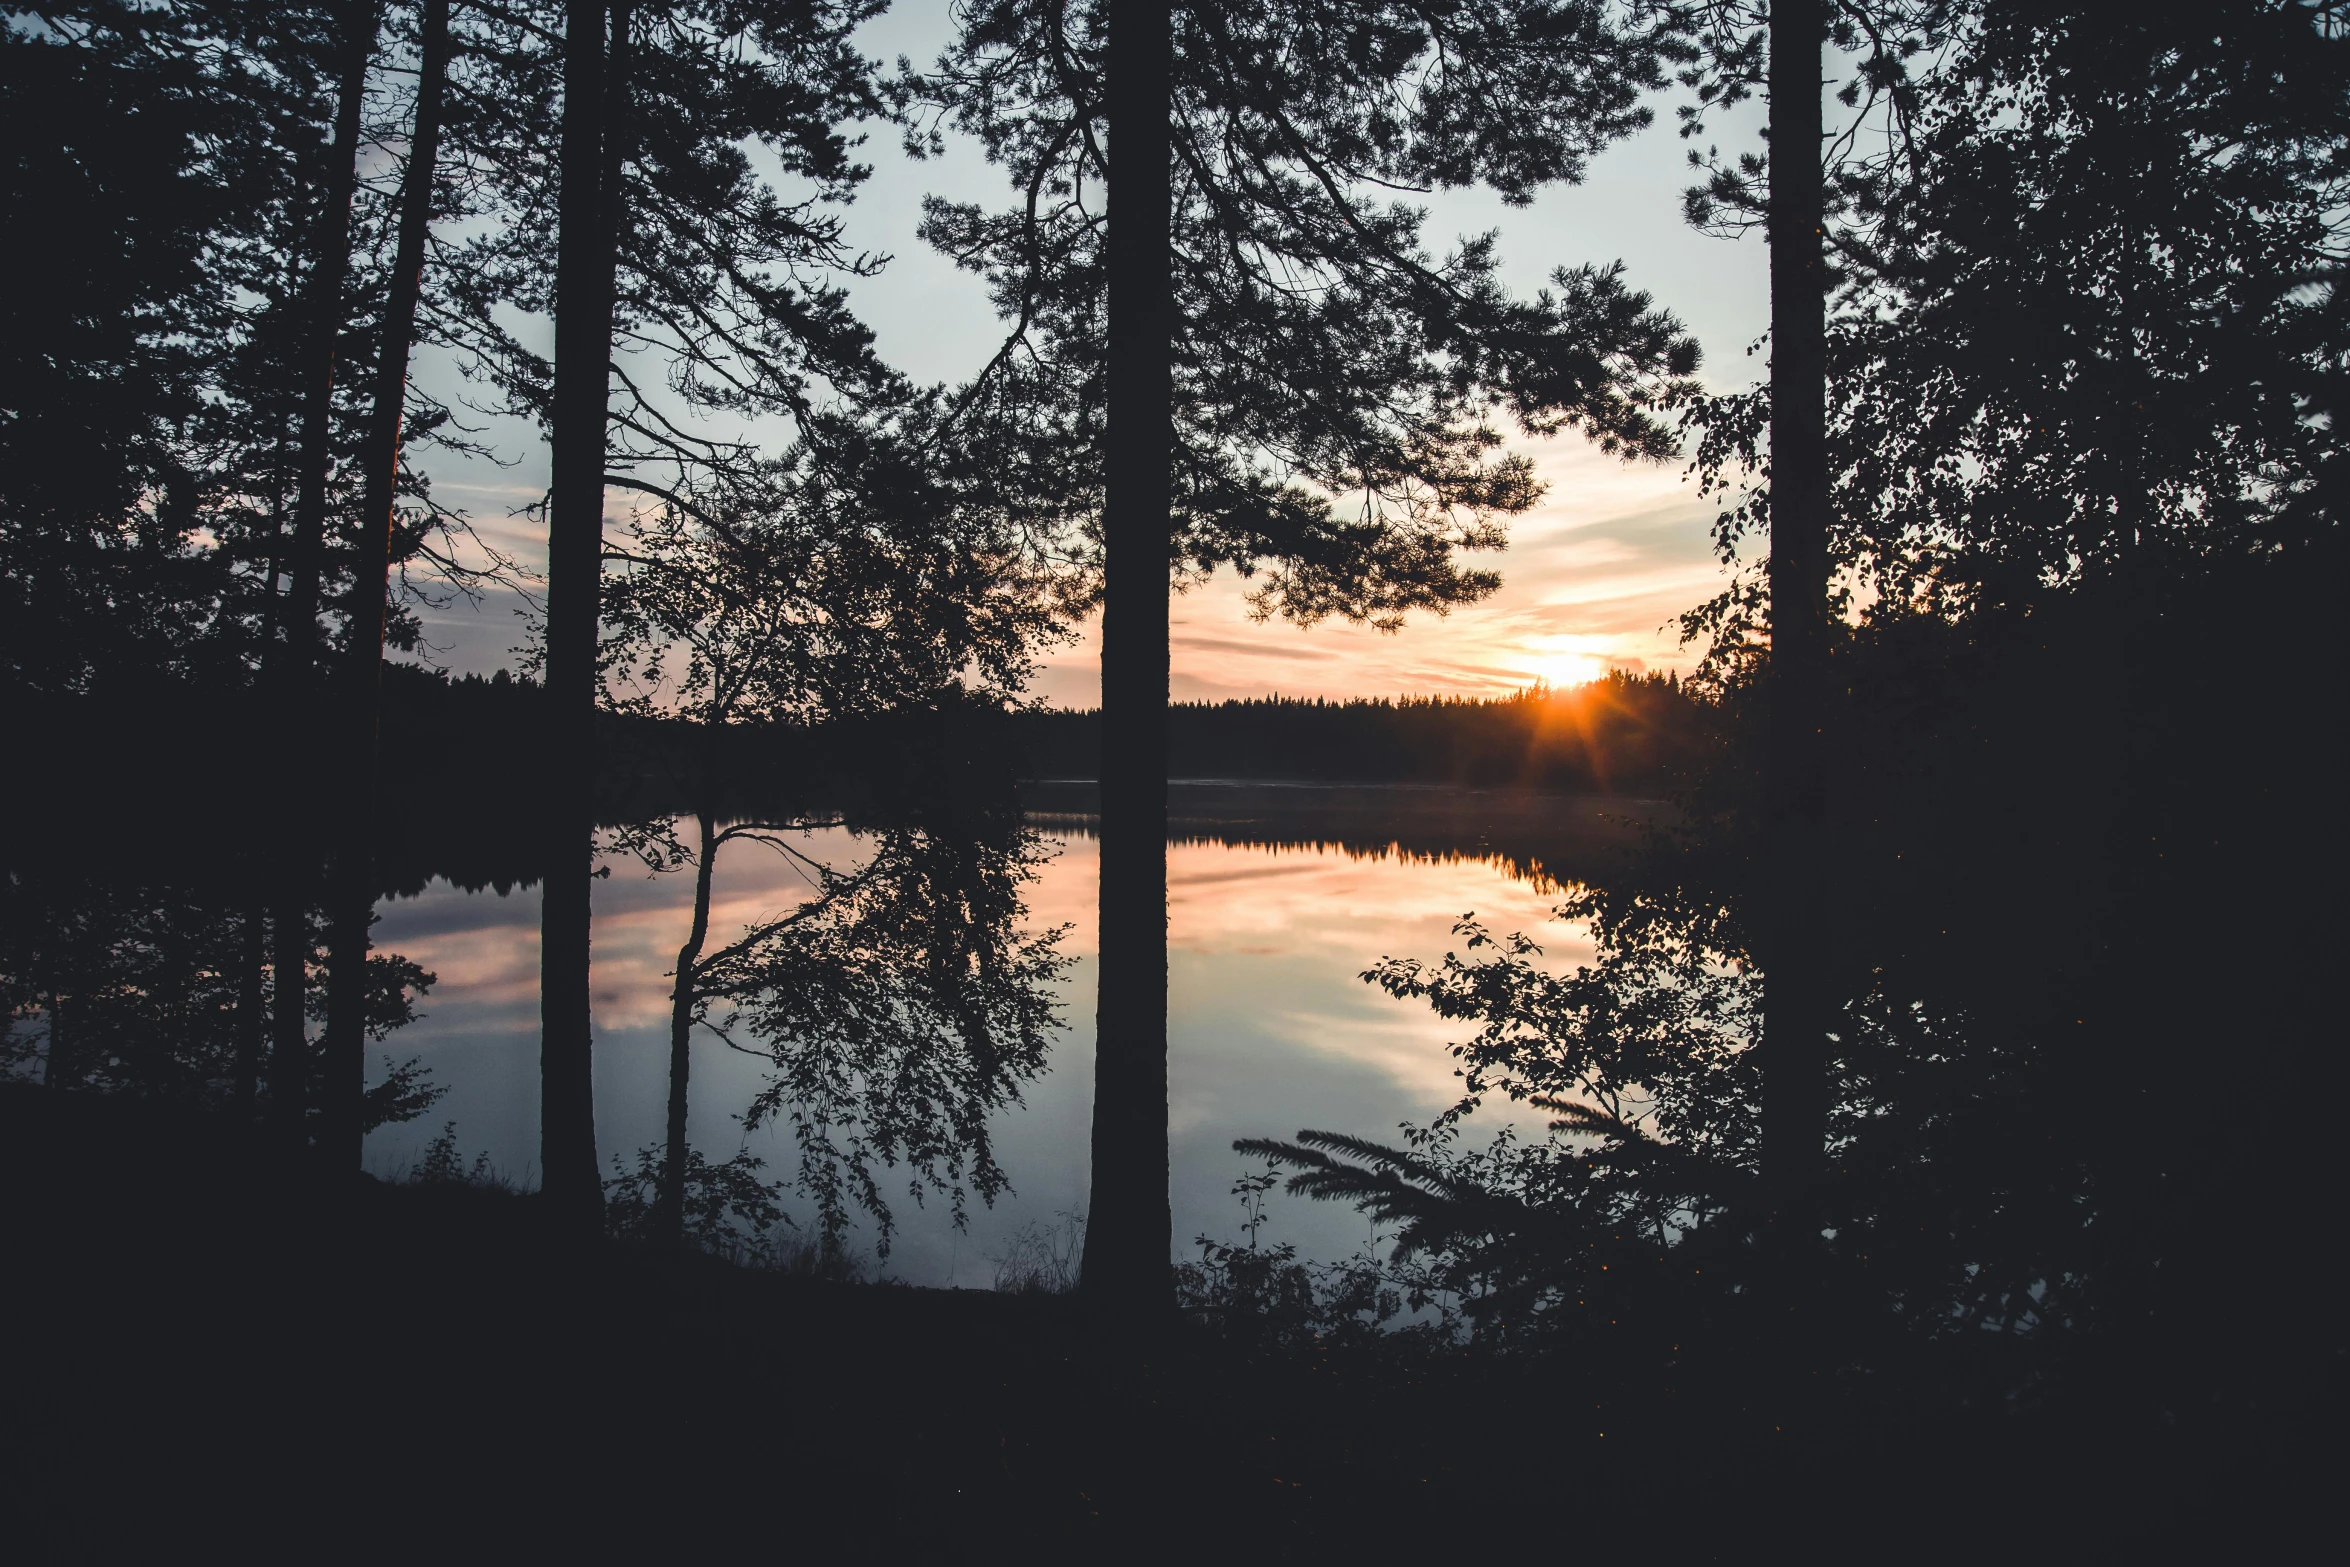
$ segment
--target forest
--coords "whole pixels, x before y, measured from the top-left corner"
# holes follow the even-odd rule
[[[1338,701],[1276,697],[1168,704],[1166,725],[1169,775],[1179,778],[1256,778],[1439,782],[1612,794],[1667,793],[1674,779],[1695,769],[1709,740],[1707,710],[1671,677],[1616,675],[1556,691],[1539,684],[1505,697],[1354,698]],[[1091,778],[1098,761],[1101,719],[1098,711],[1034,707],[1014,715],[1012,733],[1020,769],[1038,778]]]
[[[2350,1353],[2327,1214],[2341,1210],[2342,707],[2334,688],[2350,371],[2350,4],[2291,0],[916,0],[926,53],[885,58],[891,0],[75,0],[0,13],[10,284],[0,292],[0,996],[2,1548],[17,1561],[657,1558],[799,1549],[877,1560],[1600,1550],[1687,1560],[2281,1560],[2329,1530]],[[1255,636],[1320,625],[1442,648],[1541,557],[1509,551],[1626,475],[1679,476],[1714,574],[1671,623],[1680,663],[1581,684],[1191,700],[1178,610],[1235,591]],[[1513,271],[1519,226],[1451,236],[1449,200],[1531,211],[1658,131],[1677,139],[1673,246],[1767,256],[1767,329],[1738,363],[1691,325],[1704,303],[1620,262]],[[921,261],[979,288],[973,369],[939,380],[896,363],[871,284],[917,262],[867,243],[883,149],[921,180]],[[466,613],[513,622],[503,658],[452,658],[437,629]],[[1098,700],[1042,694],[1069,659],[1099,670]]]

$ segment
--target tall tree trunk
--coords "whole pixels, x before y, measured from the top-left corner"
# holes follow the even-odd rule
[[[1770,23],[1770,245],[1772,330],[1770,464],[1771,649],[1768,732],[1768,842],[1762,910],[1766,1005],[1764,1037],[1764,1176],[1778,1222],[1801,1227],[1805,1196],[1823,1171],[1828,1103],[1829,957],[1823,890],[1827,855],[1822,728],[1826,710],[1828,470],[1826,444],[1826,301],[1821,82],[1821,0],[1772,0]]]
[[[392,528],[405,392],[428,232],[449,48],[448,0],[426,0],[416,104],[363,462],[363,503],[348,611],[346,811],[339,825],[330,913],[327,1024],[323,1041],[325,1118],[321,1150],[330,1166],[358,1169],[363,1160],[366,967],[374,900],[373,838],[380,805],[378,782],[382,663]]]
[[[280,777],[289,782],[282,799],[281,832],[295,849],[285,856],[276,899],[276,1023],[271,1084],[271,1118],[288,1137],[299,1135],[304,1121],[309,1071],[306,1025],[308,918],[315,877],[316,821],[305,790],[292,783],[300,745],[315,716],[315,664],[331,460],[333,385],[351,243],[351,217],[365,83],[377,31],[376,7],[367,0],[354,0],[343,8],[337,111],[320,209],[315,222],[305,311],[297,493],[283,640],[278,649]]]
[[[631,8],[625,1],[573,0],[567,17],[564,116],[560,154],[559,235],[546,647],[548,841],[542,889],[542,1159],[545,1197],[559,1225],[584,1236],[601,1228],[601,1190],[595,1152],[590,992],[597,648],[610,355],[620,197],[617,178]]]
[[[684,1240],[684,1205],[688,1151],[687,1124],[691,1033],[696,995],[696,969],[707,938],[716,846],[714,818],[707,807],[697,815],[699,848],[694,903],[688,939],[679,952],[672,998],[666,1143],[656,1217],[656,1239],[659,1244],[681,1248]]]
[[[1171,192],[1169,178],[1173,37],[1167,0],[1118,0],[1111,12],[1108,71],[1112,179],[1108,259],[1108,357],[1102,706],[1099,985],[1091,1195],[1080,1286],[1087,1297],[1120,1314],[1151,1315],[1172,1309],[1169,1185],[1165,838],[1169,645],[1169,526],[1173,439]]]
[[[351,211],[357,184],[357,161],[365,84],[377,32],[376,7],[364,0],[343,6],[344,33],[338,75],[338,104],[321,205],[314,227],[310,271],[304,309],[304,346],[298,372],[302,380],[295,530],[290,566],[290,600],[287,612],[290,674],[305,688],[314,662],[328,504],[327,487],[332,461],[332,409],[336,362],[351,248]]]
[[[239,987],[236,1007],[233,1094],[238,1114],[249,1122],[254,1109],[266,1030],[264,995],[267,961],[266,916],[259,898],[247,905],[243,921],[243,939],[239,959]]]

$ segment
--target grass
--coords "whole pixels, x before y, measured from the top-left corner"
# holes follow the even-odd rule
[[[1085,1221],[1082,1216],[1063,1212],[1053,1223],[1025,1222],[1013,1231],[1004,1253],[987,1258],[994,1266],[992,1286],[996,1292],[1019,1296],[1067,1296],[1075,1291],[1082,1254]]]

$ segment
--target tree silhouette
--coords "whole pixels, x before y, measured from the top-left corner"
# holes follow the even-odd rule
[[[970,415],[1032,430],[1031,446],[1073,453],[1042,471],[1035,509],[1057,547],[1099,563],[1104,609],[1102,974],[1087,1292],[1147,1312],[1169,1301],[1165,1110],[1164,838],[1165,586],[1228,565],[1258,580],[1256,608],[1305,621],[1336,614],[1393,629],[1412,609],[1439,609],[1488,594],[1497,580],[1456,557],[1501,542],[1499,519],[1531,506],[1540,490],[1525,459],[1501,453],[1495,415],[1542,434],[1579,425],[1610,449],[1655,458],[1673,446],[1640,405],[1695,365],[1695,348],[1610,269],[1558,273],[1555,292],[1517,301],[1500,290],[1490,236],[1436,259],[1421,249],[1419,210],[1382,201],[1387,190],[1487,182],[1520,202],[1546,181],[1579,177],[1586,155],[1644,121],[1640,91],[1662,79],[1656,34],[1619,26],[1597,6],[1573,3],[1482,7],[1443,20],[1344,3],[1264,13],[1219,6],[971,6],[959,41],[916,90],[938,112],[979,137],[1021,195],[1010,213],[932,200],[925,232],[955,260],[985,274],[1012,334],[965,398]],[[1111,180],[1111,161],[1130,149],[1146,170]]]
[[[355,1110],[364,1093],[364,1062],[359,997],[375,894],[373,840],[380,799],[381,680],[402,422],[425,254],[433,215],[441,115],[449,57],[448,0],[424,0],[417,89],[401,191],[396,248],[375,368],[356,553],[345,626],[347,670],[338,693],[350,735],[342,774],[351,803],[339,824],[333,875],[327,1025],[322,1045],[327,1069],[329,1157],[355,1168],[364,1150]]]
[[[347,0],[335,10],[331,57],[335,106],[332,134],[317,174],[318,198],[307,227],[299,345],[294,367],[297,410],[294,501],[287,549],[289,590],[282,604],[282,625],[266,666],[289,735],[298,731],[318,703],[319,617],[329,529],[329,483],[335,457],[334,392],[345,319],[365,90],[378,35],[377,7],[369,0]],[[277,983],[291,993],[306,982],[305,911],[320,891],[300,878],[311,861],[299,854],[285,859],[272,917]],[[309,1057],[305,1007],[287,1004],[274,1011],[273,1077],[289,1086],[308,1083],[309,1073],[292,1065]],[[313,841],[318,823],[307,791],[289,788],[285,796],[287,828],[305,843]],[[272,1094],[271,1107],[284,1136],[298,1135],[305,1108],[289,1091]]]
[[[885,1254],[895,1223],[875,1166],[904,1167],[912,1184],[945,1195],[959,1226],[969,1189],[990,1203],[1010,1185],[994,1154],[989,1117],[1019,1103],[1022,1085],[1039,1074],[1060,1024],[1053,985],[1069,961],[1056,950],[1061,931],[1025,931],[1021,889],[1042,857],[1032,834],[1009,822],[952,821],[878,831],[862,864],[808,863],[817,896],[756,925],[697,963],[700,1017],[737,1048],[765,1057],[772,1074],[745,1116],[746,1130],[771,1122],[789,1124],[799,1147],[796,1186],[816,1202],[826,1251],[835,1254],[853,1208],[874,1218]]]
[[[0,368],[7,389],[0,435],[0,652],[10,687],[24,697],[77,694],[204,667],[216,613],[233,591],[220,558],[198,544],[211,496],[196,448],[207,423],[207,395],[235,341],[270,179],[225,149],[272,143],[274,92],[247,91],[234,66],[207,53],[201,15],[94,6],[56,7],[0,25],[10,165],[4,200],[12,232],[50,231],[50,239],[22,255],[6,304]]]
[[[10,1063],[40,1058],[42,1081],[52,1090],[99,1092],[217,1110],[248,1110],[253,1099],[265,1021],[278,1009],[308,1005],[319,999],[303,986],[278,987],[264,957],[262,924],[252,913],[260,886],[229,857],[209,848],[174,857],[140,835],[125,833],[123,842],[84,846],[71,855],[22,848],[12,856],[0,913],[0,987],[12,1018],[40,1018],[42,1028],[9,1036]],[[412,1020],[415,999],[433,985],[434,976],[397,953],[372,956],[359,988],[362,1049]],[[413,1060],[395,1067],[348,1112],[366,1129],[420,1114],[440,1093]],[[310,1069],[305,1060],[270,1067],[268,1091],[303,1108],[280,1122],[327,1119],[305,1081],[287,1081],[287,1074]],[[302,909],[296,939],[314,959],[323,930],[318,908]]]
[[[2259,1320],[2312,1356],[2332,1341],[2307,1304],[2325,1293],[2273,1209],[2275,1193],[2333,1189],[2297,1138],[2263,1143],[2251,1115],[2216,1101],[2181,1135],[2175,1085],[2216,1068],[2327,1099],[2340,1081],[2333,1056],[2304,1048],[2336,919],[2299,916],[2284,864],[2338,862],[2312,791],[2339,730],[2308,722],[2217,652],[2252,634],[2283,638],[2288,663],[2317,658],[2309,564],[2328,558],[2327,463],[2338,436],[2323,423],[2337,164],[2343,41],[2285,7],[2180,14],[2088,7],[1944,13],[1941,47],[1905,68],[1889,160],[1841,164],[1824,233],[1839,262],[1825,344],[1840,394],[1829,417],[1830,564],[1877,589],[1834,601],[1817,737],[1835,897],[1812,938],[1833,1033],[1823,1072],[1822,1168],[1801,1204],[1800,1271],[1756,1236],[1750,1215],[1787,1201],[1778,1180],[1779,864],[1773,854],[1778,672],[1750,656],[1755,601],[1717,606],[1724,643],[1699,683],[1724,743],[1683,792],[1684,820],[1629,874],[1577,891],[1563,912],[1591,925],[1597,961],[1561,974],[1527,941],[1463,925],[1468,950],[1437,965],[1388,959],[1365,977],[1461,1023],[1462,1105],[1399,1149],[1323,1132],[1244,1148],[1304,1169],[1302,1190],[1364,1204],[1402,1224],[1484,1318],[1612,1333],[1659,1356],[1710,1356],[1727,1383],[1752,1359],[1774,1420],[1828,1394],[1789,1388],[1785,1353],[1944,1405],[2067,1385],[2095,1406],[2180,1421],[2241,1396],[2219,1372],[2175,1371],[2208,1336]],[[1502,1101],[1549,1111],[1549,1138],[1468,1146],[1466,1113]],[[1758,459],[1767,395],[1708,432]],[[2181,909],[2219,909],[2186,969],[2165,930]],[[2229,1257],[2268,1258],[2257,1301],[2234,1292]]]
[[[927,466],[928,453],[889,423],[829,424],[821,444],[796,447],[756,475],[676,500],[634,522],[608,554],[618,568],[605,590],[607,690],[620,711],[682,719],[691,725],[694,891],[688,936],[678,953],[672,997],[667,1128],[652,1233],[670,1246],[684,1238],[691,1033],[714,999],[759,988],[748,976],[781,963],[780,952],[842,907],[858,904],[901,860],[888,849],[854,876],[815,864],[821,897],[707,954],[713,877],[723,848],[755,843],[814,866],[791,835],[844,824],[812,765],[786,786],[806,807],[779,817],[764,799],[749,817],[720,824],[732,784],[721,764],[730,729],[785,726],[801,734],[914,707],[1003,703],[1026,681],[1031,646],[1056,630],[1046,584],[996,518],[958,502]],[[869,987],[893,965],[931,974],[945,957],[899,947],[886,962],[864,953]],[[919,927],[941,941],[961,940],[951,922]],[[974,1018],[996,1001],[978,998]]]
[[[528,114],[508,128],[497,178],[513,220],[467,244],[460,264],[471,278],[453,294],[443,327],[513,409],[545,420],[554,450],[544,657],[553,736],[549,874],[543,907],[544,1159],[550,1196],[582,1233],[592,1230],[597,1199],[588,1003],[597,626],[603,502],[608,485],[675,499],[692,473],[757,468],[757,442],[747,434],[696,429],[688,415],[717,412],[740,420],[807,415],[822,398],[811,381],[863,395],[894,387],[835,287],[801,279],[866,265],[845,251],[830,211],[864,175],[849,159],[844,123],[879,108],[867,62],[846,44],[862,5],[569,5],[558,96],[536,38],[518,40],[507,62],[516,100],[537,107],[560,98],[561,150],[554,182],[540,154],[546,123]],[[499,313],[511,305],[556,316],[554,363],[528,349]],[[663,360],[666,386],[646,388],[629,358],[641,350]],[[787,201],[775,185],[804,178],[815,194]],[[748,154],[754,144],[772,156],[772,173]]]
[[[634,7],[573,0],[565,12],[555,359],[549,426],[552,453],[546,629],[546,683],[550,746],[547,867],[542,888],[541,977],[542,1050],[541,1151],[544,1191],[559,1224],[585,1235],[599,1231],[601,1198],[594,1130],[589,972],[594,813],[596,656],[616,240],[624,218],[615,167],[625,155],[629,56]]]

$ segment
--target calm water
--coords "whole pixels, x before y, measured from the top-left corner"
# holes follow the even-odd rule
[[[1590,956],[1584,933],[1551,919],[1557,876],[1589,876],[1636,803],[1540,800],[1427,790],[1229,788],[1202,784],[1178,789],[1170,860],[1172,1204],[1179,1250],[1201,1231],[1228,1237],[1238,1211],[1227,1189],[1246,1166],[1230,1142],[1309,1127],[1388,1137],[1402,1120],[1425,1120],[1457,1095],[1446,1043],[1463,1031],[1363,984],[1359,973],[1387,954],[1435,959],[1449,949],[1452,921],[1470,911],[1497,929],[1538,932],[1549,962],[1571,965]],[[530,1180],[537,1149],[537,889],[469,892],[436,880],[421,895],[384,904],[376,940],[438,974],[418,1021],[387,1042],[395,1056],[419,1055],[452,1091],[424,1121],[379,1130],[369,1142],[370,1167],[394,1175],[449,1121],[462,1151]],[[957,1234],[941,1209],[894,1199],[900,1231],[886,1270],[917,1284],[984,1286],[1016,1226],[1084,1210],[1090,1109],[1097,847],[1077,798],[1037,812],[1056,852],[1029,893],[1032,924],[1069,926],[1062,1034],[1047,1073],[996,1124],[1000,1159],[1017,1189]],[[688,874],[648,875],[637,861],[616,855],[594,893],[598,1140],[605,1162],[657,1140],[663,1123],[669,976],[691,912]],[[762,1064],[707,1036],[696,1041],[691,1129],[697,1146],[722,1159],[743,1143],[737,1117],[761,1083]],[[750,844],[731,846],[719,861],[711,940],[800,902],[809,884],[782,856]],[[1311,1256],[1345,1256],[1365,1240],[1365,1222],[1351,1210],[1277,1199],[1271,1238],[1294,1241]],[[779,1174],[792,1166],[787,1132],[761,1131],[751,1143]],[[819,834],[811,846],[846,860],[854,846]]]

